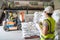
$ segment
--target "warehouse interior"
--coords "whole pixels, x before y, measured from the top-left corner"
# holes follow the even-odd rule
[[[45,15],[43,13],[46,7],[50,6],[54,9],[52,17],[56,22],[56,26],[55,29],[56,27],[55,32],[55,39],[53,40],[60,40],[60,0],[0,0],[0,40],[40,40],[41,35],[40,37],[41,32],[40,28],[39,23],[43,21]]]

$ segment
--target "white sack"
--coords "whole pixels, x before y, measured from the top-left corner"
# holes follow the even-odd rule
[[[34,16],[33,22],[35,23],[39,23],[40,21],[41,15],[42,17],[42,12],[36,12],[35,11]]]
[[[26,23],[27,24],[23,23],[22,24],[22,29],[23,37],[27,37],[36,35],[39,36],[40,34],[38,33],[40,33],[36,27],[36,25],[34,23],[30,22]]]
[[[52,16],[55,20],[57,22],[59,22],[60,16],[60,10],[55,10]]]

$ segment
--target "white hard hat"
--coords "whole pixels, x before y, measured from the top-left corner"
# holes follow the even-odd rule
[[[53,8],[51,6],[47,6],[49,7],[46,7],[44,11],[46,11],[48,13],[53,13]]]

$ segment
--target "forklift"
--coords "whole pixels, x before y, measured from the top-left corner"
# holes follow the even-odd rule
[[[5,31],[10,31],[17,30],[21,30],[21,22],[18,16],[18,15],[17,11],[9,10],[7,12],[6,10],[5,19],[5,23],[3,24],[5,24],[3,28]]]

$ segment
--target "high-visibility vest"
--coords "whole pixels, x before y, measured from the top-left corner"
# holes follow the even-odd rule
[[[49,27],[48,25],[48,34],[47,35],[41,34],[41,40],[45,40],[50,38],[53,39],[54,39],[55,35],[54,33],[55,31],[55,20],[51,17],[48,18],[44,20],[48,23]]]

